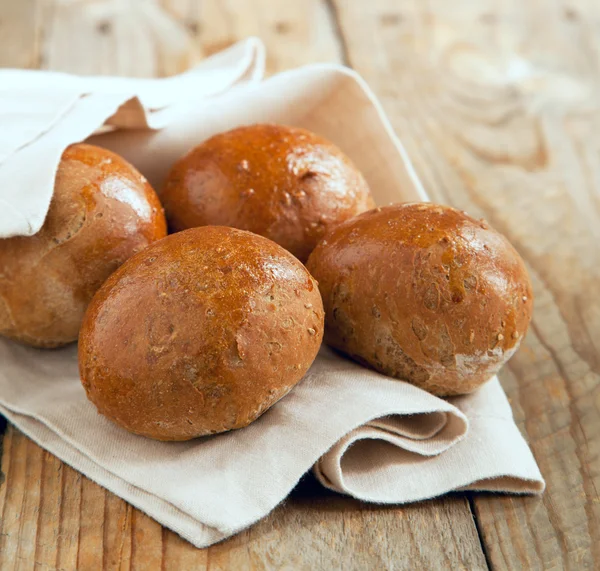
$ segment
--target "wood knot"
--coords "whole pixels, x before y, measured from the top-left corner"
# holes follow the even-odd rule
[[[103,35],[107,35],[111,33],[112,29],[112,25],[110,21],[106,20],[103,20],[98,23],[96,27],[98,32]]]

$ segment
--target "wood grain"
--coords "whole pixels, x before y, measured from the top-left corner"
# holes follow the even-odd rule
[[[272,569],[380,569],[446,568],[483,569],[487,567],[467,499],[461,495],[401,508],[379,508],[334,495],[309,482],[301,485],[288,500],[267,518],[232,539],[200,551],[44,451],[12,427],[5,436],[1,469],[7,480],[0,487],[0,569]],[[12,0],[0,0],[0,49],[9,44],[9,51],[2,51],[4,65],[47,68],[80,73],[107,73],[138,76],[166,75],[181,71],[202,57],[219,50],[248,35],[259,34],[267,45],[269,73],[315,61],[342,61],[345,53],[332,4],[323,1],[281,2],[274,0],[151,1],[85,0],[70,2],[47,0],[24,2],[17,10]]]
[[[194,39],[199,54],[208,55],[221,50],[241,39],[250,36],[259,36],[266,45],[267,63],[267,74],[309,63],[325,61],[342,61],[342,48],[335,33],[335,22],[327,3],[321,0],[304,0],[297,2],[270,0],[196,0],[163,0],[162,5],[174,20],[183,23]]]
[[[23,0],[18,2],[8,2],[4,1],[0,3],[0,67],[35,68],[39,67],[39,37],[38,0]]]
[[[557,569],[600,569],[600,300],[597,293],[600,289],[600,152],[600,5],[596,2],[510,2],[482,0],[451,3],[441,0],[425,2],[373,0],[366,7],[347,0],[334,0],[350,62],[376,90],[431,196],[483,217],[508,236],[526,260],[533,279],[536,298],[533,325],[522,348],[501,375],[519,425],[529,440],[549,487],[542,499],[474,495],[476,515],[490,563],[496,568]]]
[[[198,550],[142,513],[81,475],[39,447],[14,428],[9,427],[5,439],[5,452],[2,467],[7,476],[7,484],[1,488],[0,569],[20,569],[32,567],[43,569],[196,569],[200,570],[253,569],[403,569],[448,567],[470,569],[487,569],[472,520],[463,516],[469,510],[466,498],[454,497],[398,508],[371,506],[325,491],[310,477],[298,487],[287,501],[261,522],[231,539],[204,550]]]

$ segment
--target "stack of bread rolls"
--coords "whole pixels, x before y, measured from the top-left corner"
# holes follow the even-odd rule
[[[441,397],[470,393],[494,375],[517,349],[531,320],[532,288],[523,261],[506,239],[483,221],[449,207],[427,203],[407,203],[375,208],[366,180],[348,157],[334,144],[304,129],[269,124],[240,127],[205,140],[174,164],[159,196],[135,168],[112,152],[85,144],[72,145],[64,153],[56,175],[54,195],[44,226],[36,236],[0,239],[0,335],[39,348],[56,348],[77,340],[82,384],[98,411],[131,432],[160,440],[184,440],[243,427],[257,419],[297,384],[316,358],[322,339],[345,355],[384,374],[411,383]]]

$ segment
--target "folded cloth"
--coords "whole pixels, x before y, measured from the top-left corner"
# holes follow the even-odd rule
[[[99,415],[87,399],[79,381],[75,346],[55,351],[43,351],[0,340],[0,412],[43,447],[201,548],[234,534],[268,514],[311,467],[325,487],[365,500],[380,503],[403,503],[434,497],[452,490],[470,489],[539,494],[545,486],[532,454],[513,421],[510,407],[497,379],[492,379],[475,394],[445,401],[406,383],[374,373],[323,347],[306,377],[283,399],[246,429],[181,443],[163,443],[132,435]],[[21,130],[16,139],[29,142],[5,153],[0,164],[0,199],[24,216],[18,220],[0,213],[0,235],[28,234],[46,214],[49,198],[38,185],[51,189],[56,163],[64,147],[109,124],[116,130],[92,137],[91,142],[111,148],[132,161],[159,190],[172,161],[211,134],[242,124],[267,121],[285,123],[310,129],[338,143],[364,173],[379,203],[427,199],[402,147],[394,135],[380,107],[362,80],[352,71],[332,65],[314,65],[280,74],[263,82],[239,80],[243,74],[232,74],[229,89],[210,89],[203,71],[251,68],[246,43],[204,67],[198,89],[201,99],[169,98],[162,79],[158,81],[155,101],[152,79],[140,83],[139,115],[115,113],[88,121],[85,134],[63,111],[44,118],[45,129],[32,139],[30,124],[10,120],[11,128]],[[5,112],[1,101],[15,101],[17,89],[27,93],[21,107],[22,116],[44,115],[43,98],[36,85],[16,80],[0,100],[0,134]],[[43,137],[39,160],[52,167],[35,180],[18,166],[19,155]],[[113,85],[93,92],[105,110],[122,97],[129,102],[135,85],[116,79]],[[161,129],[151,130],[154,105],[172,106]],[[5,172],[12,172],[10,190],[2,181]],[[254,40],[252,51],[261,53]],[[43,73],[49,82],[54,74]]]
[[[201,99],[221,93],[236,83],[261,79],[264,72],[264,47],[258,39],[251,38],[207,60],[197,67],[181,75],[162,79],[137,79],[113,77],[74,76],[55,72],[10,69],[0,70],[0,189],[0,238],[21,235],[33,235],[41,228],[51,200],[56,169],[64,148],[74,141],[81,141],[103,126],[115,128],[161,128],[173,121],[187,101],[198,105]]]

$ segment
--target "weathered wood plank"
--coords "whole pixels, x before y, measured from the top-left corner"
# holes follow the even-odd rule
[[[600,74],[600,6],[594,2],[541,3],[480,0],[457,3],[434,0],[426,3],[392,0],[374,0],[366,6],[345,0],[335,0],[350,60],[377,92],[432,197],[483,217],[508,236],[526,259],[533,279],[536,298],[533,325],[524,345],[501,375],[521,429],[526,433],[549,487],[542,499],[495,496],[473,496],[478,521],[492,566],[499,568],[560,569],[591,569],[600,567],[600,354],[597,336],[600,331],[600,251],[597,246],[600,227],[600,108],[598,93]]]
[[[38,0],[21,0],[17,2],[10,2],[6,1],[0,2],[0,67],[31,68],[37,68],[40,64],[39,58],[40,54],[39,46],[40,32],[39,4]]]
[[[14,428],[9,427],[6,438],[7,453],[2,464],[8,475],[8,484],[3,491],[8,496],[1,504],[3,511],[0,527],[0,569],[42,568],[73,569],[208,569],[212,571],[232,569],[388,569],[441,568],[487,569],[473,521],[463,515],[469,511],[465,497],[454,497],[402,507],[381,507],[368,505],[326,491],[310,477],[303,481],[289,499],[264,520],[233,538],[205,550],[198,550],[148,517],[46,453]]]
[[[262,569],[433,569],[444,568],[487,569],[472,520],[463,517],[468,508],[465,498],[450,498],[402,507],[382,507],[369,505],[322,490],[312,478],[306,478],[288,500],[267,518],[229,541],[212,547],[209,552],[210,569]]]
[[[192,37],[185,25],[172,17],[154,0],[134,0],[130,2],[122,2],[118,0],[63,2],[53,0],[39,3],[42,23],[41,39],[39,47],[39,58],[42,68],[82,74],[106,74],[145,77],[170,75],[183,71],[201,59],[201,55],[195,47]]]
[[[275,0],[230,1],[214,0],[163,0],[162,4],[173,18],[184,25],[195,40],[195,44],[199,53],[206,56],[221,50],[242,38],[250,36],[259,36],[267,47],[267,72],[272,73],[309,63],[325,61],[342,61],[342,50],[335,33],[336,23],[327,2],[320,0],[304,0],[300,2],[283,2]]]

